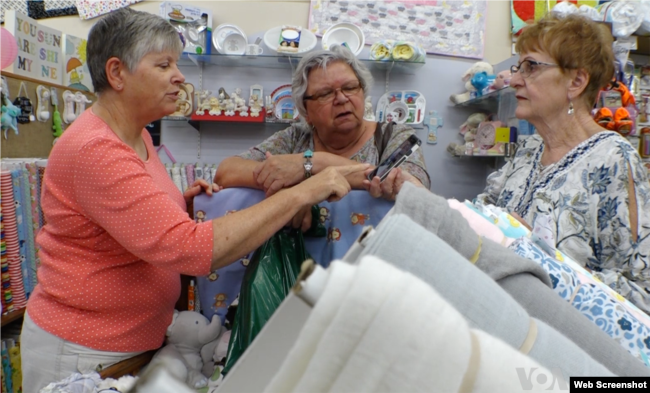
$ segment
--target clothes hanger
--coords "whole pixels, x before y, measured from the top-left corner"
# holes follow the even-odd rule
[[[174,165],[177,162],[170,151],[169,150],[164,144],[161,144],[161,145],[157,147],[156,152],[158,153],[161,151],[159,150],[164,150],[165,153],[172,162]]]

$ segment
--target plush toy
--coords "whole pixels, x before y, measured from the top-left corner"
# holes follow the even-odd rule
[[[8,129],[12,128],[17,136],[18,134],[17,122],[17,118],[21,113],[21,109],[10,102],[7,99],[5,105],[2,105],[1,110],[1,127],[5,132],[5,140],[7,137],[7,133],[6,133]]]
[[[475,147],[476,132],[480,124],[488,119],[490,116],[484,113],[477,112],[470,115],[465,123],[461,125],[459,132],[463,137],[465,143],[461,144],[453,143],[449,144],[447,148],[448,152],[455,156],[465,155],[466,150],[468,146]]]
[[[462,78],[465,83],[466,92],[458,94],[454,94],[450,96],[450,100],[455,104],[458,104],[467,101],[471,98],[471,92],[476,91],[476,88],[472,84],[472,78],[477,74],[484,71],[486,75],[493,75],[494,73],[493,67],[489,63],[480,61],[475,63],[471,68],[466,71]]]
[[[157,352],[150,363],[149,368],[160,363],[173,375],[179,379],[186,382],[189,386],[197,389],[207,386],[209,375],[205,376],[202,372],[205,363],[211,363],[222,331],[221,320],[216,314],[211,321],[201,314],[193,311],[175,311],[172,323],[167,330],[166,345]]]
[[[96,387],[98,393],[123,393],[130,392],[136,383],[138,379],[138,377],[127,375],[119,378],[120,379],[107,378],[101,381]]]
[[[498,90],[503,88],[507,86],[509,86],[512,76],[511,71],[509,70],[505,70],[498,73],[492,85],[490,86],[491,90]]]

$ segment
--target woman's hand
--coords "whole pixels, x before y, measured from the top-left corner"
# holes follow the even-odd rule
[[[294,228],[300,228],[302,232],[306,231],[311,227],[312,221],[312,216],[311,212],[313,206],[309,205],[302,208],[293,218],[290,224]]]
[[[363,182],[364,188],[375,198],[382,197],[390,201],[394,201],[402,186],[406,181],[410,182],[419,187],[424,188],[421,182],[414,176],[400,168],[394,168],[382,182],[378,176],[376,176],[370,181],[366,179]],[[370,174],[373,169],[368,169],[365,174],[366,176]]]
[[[203,191],[210,195],[219,191],[224,188],[213,182],[210,186],[204,179],[198,179],[184,192],[183,196],[185,200],[188,205],[192,204],[194,197],[198,195]]]
[[[305,180],[296,187],[300,187],[301,192],[305,192],[307,196],[307,201],[309,206],[316,204],[324,200],[331,202],[337,201],[343,198],[352,189],[346,177],[351,174],[365,171],[369,168],[369,164],[360,164],[347,166],[329,167],[317,174]]]
[[[270,152],[266,152],[266,160],[257,165],[253,172],[253,176],[260,187],[262,187],[268,197],[274,194],[280,190],[294,185],[300,182],[304,177],[303,157],[299,154],[272,155]]]

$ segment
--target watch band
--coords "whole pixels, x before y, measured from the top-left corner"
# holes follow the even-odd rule
[[[303,164],[304,170],[304,174],[305,178],[307,178],[311,177],[312,173],[313,164],[311,160],[313,156],[313,152],[310,150],[308,150],[304,152],[303,156],[305,160]]]

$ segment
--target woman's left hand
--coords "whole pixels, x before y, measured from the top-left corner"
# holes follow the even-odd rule
[[[400,168],[394,168],[382,182],[378,176],[375,176],[372,181],[366,180],[363,181],[364,188],[370,193],[370,195],[376,198],[382,197],[393,202],[405,181],[410,182],[419,187],[425,188],[420,181],[408,172],[404,171]],[[370,168],[365,174],[366,176],[370,174],[374,168]]]
[[[304,173],[303,158],[298,154],[293,154],[273,155],[269,152],[266,152],[266,160],[260,163],[253,172],[253,176],[256,180],[259,186],[262,187],[268,197],[274,194],[284,188],[292,186],[300,182],[304,179]]]
[[[214,193],[218,192],[224,188],[214,183],[209,185],[204,179],[198,179],[184,192],[183,196],[185,200],[188,205],[192,203],[195,196],[199,195],[202,191],[206,192],[210,196]]]

